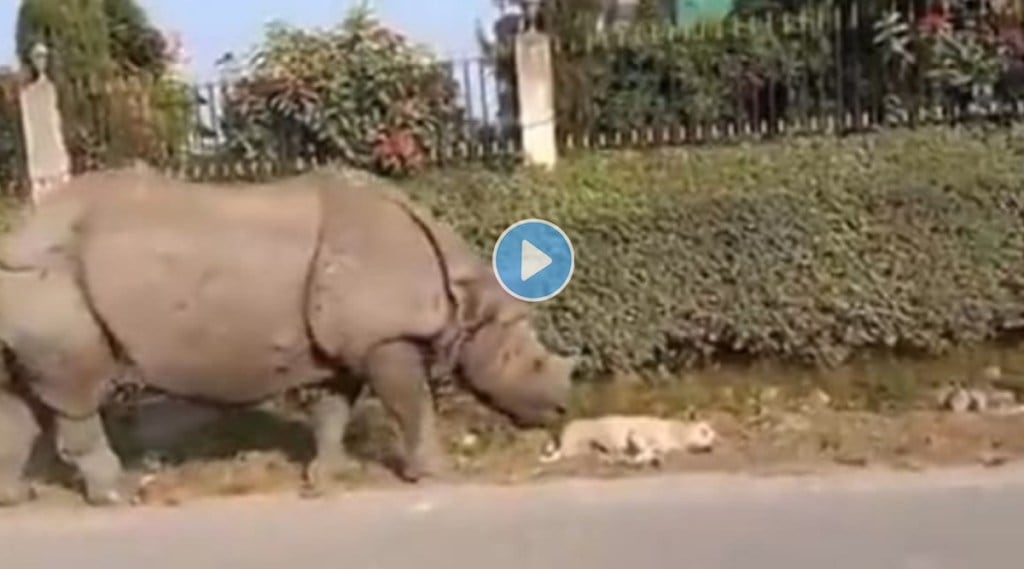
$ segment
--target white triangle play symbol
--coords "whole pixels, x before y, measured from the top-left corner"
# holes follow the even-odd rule
[[[552,263],[552,258],[547,255],[527,240],[523,240],[521,248],[521,280],[525,281],[546,268]]]

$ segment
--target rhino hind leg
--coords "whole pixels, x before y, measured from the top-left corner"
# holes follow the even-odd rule
[[[121,474],[121,463],[110,448],[99,413],[107,387],[118,374],[120,367],[108,340],[89,307],[85,294],[78,285],[71,270],[59,264],[50,271],[0,274],[0,335],[26,389],[45,407],[55,423],[56,447],[61,458],[76,468],[85,480],[87,499],[96,505],[120,501],[122,497],[116,487]]]
[[[329,483],[351,471],[355,464],[344,448],[344,438],[351,415],[351,410],[359,390],[331,390],[320,393],[312,403],[309,410],[315,445],[315,455],[305,469],[306,494],[311,497],[320,496],[325,492]]]
[[[83,479],[85,487],[85,498],[90,504],[103,506],[123,504],[129,495],[124,486],[125,479],[122,464],[110,446],[99,412],[80,418],[71,418],[57,414],[56,420],[56,445],[59,456],[65,461],[75,466]]]
[[[35,442],[40,433],[40,427],[29,406],[24,399],[0,386],[0,507],[14,506],[34,498],[34,492],[25,477],[25,470]]]
[[[443,467],[444,458],[436,425],[436,418],[428,382],[427,367],[419,347],[409,342],[397,341],[376,347],[369,354],[366,368],[370,386],[388,411],[398,423],[403,436],[404,450],[400,474],[408,481],[414,482],[424,477],[436,475]]]

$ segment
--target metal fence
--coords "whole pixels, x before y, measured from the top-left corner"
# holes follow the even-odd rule
[[[687,28],[629,26],[599,35],[555,39],[553,50],[556,133],[561,151],[630,145],[673,145],[812,134],[841,134],[889,127],[976,120],[1011,120],[1024,115],[1024,34],[1019,9],[991,12],[984,3],[960,12],[936,12],[937,3],[873,1],[827,0],[806,3],[805,9],[753,17],[732,16],[720,23]],[[521,153],[513,51],[505,43],[484,57],[346,74],[344,82],[330,77],[228,77],[202,84],[124,77],[57,79],[68,148],[75,171],[113,166],[136,159],[174,168],[190,168],[202,178],[261,176],[322,161],[340,160],[384,172],[401,172],[424,166],[483,160],[517,160]],[[0,180],[17,179],[23,153],[18,143],[17,89],[0,90]],[[1020,1],[1003,5],[1021,8]]]
[[[515,116],[506,113],[508,90],[485,59],[473,58],[376,71],[402,79],[387,82],[370,75],[359,80],[333,84],[330,77],[226,77],[210,82],[190,84],[166,79],[154,80],[139,77],[69,78],[57,79],[65,131],[75,172],[118,165],[137,159],[170,168],[182,167],[204,172],[203,177],[238,176],[245,170],[263,174],[324,161],[339,160],[378,170],[397,170],[467,161],[515,158],[520,150]]]
[[[878,3],[847,1],[814,3],[801,11],[771,13],[762,17],[731,17],[723,22],[686,29],[659,27],[626,30],[558,43],[555,59],[558,137],[563,151],[581,147],[689,144],[807,134],[842,134],[888,127],[1012,118],[1021,116],[1024,86],[1024,37],[1017,12],[989,12],[984,4],[957,12],[942,12],[935,2]]]

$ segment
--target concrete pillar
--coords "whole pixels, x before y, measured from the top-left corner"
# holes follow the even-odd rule
[[[38,78],[20,91],[19,95],[28,173],[31,190],[30,198],[32,205],[36,205],[48,195],[70,179],[70,161],[63,136],[62,125],[56,89],[48,75],[47,56],[47,47],[38,43],[33,49],[31,61]]]
[[[515,45],[515,53],[522,148],[528,163],[548,168],[553,167],[557,160],[554,90],[551,41],[548,35],[534,30],[528,30],[516,36]]]

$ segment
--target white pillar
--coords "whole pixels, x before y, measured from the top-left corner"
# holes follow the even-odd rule
[[[31,204],[36,205],[50,193],[70,179],[70,163],[64,139],[56,89],[48,75],[47,56],[47,49],[44,45],[38,44],[32,49],[31,62],[37,74],[37,79],[20,91],[19,95],[28,173],[31,191]]]
[[[528,163],[549,168],[555,165],[557,157],[553,69],[551,51],[551,41],[548,35],[534,30],[529,30],[517,35],[515,42],[515,54],[522,149]]]

